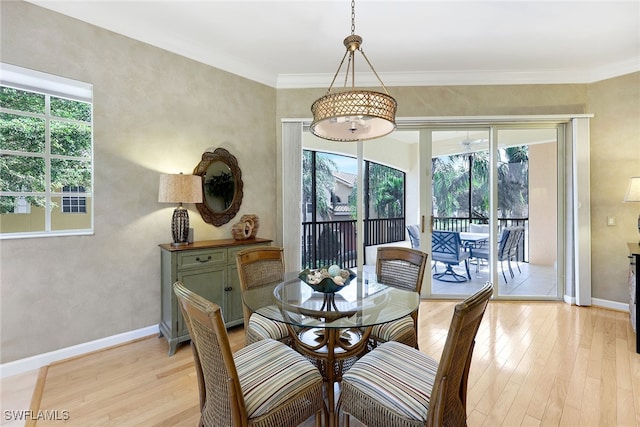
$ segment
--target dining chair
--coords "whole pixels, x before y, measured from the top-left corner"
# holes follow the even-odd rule
[[[240,286],[243,293],[249,289],[272,286],[280,282],[284,279],[285,268],[284,263],[283,248],[267,246],[256,246],[237,252],[236,261]],[[247,306],[243,304],[244,329],[247,345],[263,339],[270,338],[290,344],[291,340],[285,323],[271,320],[263,316],[252,313]],[[268,297],[262,310],[272,310],[275,318],[280,312],[279,308],[272,304]]]
[[[380,283],[397,288],[420,293],[428,256],[425,252],[409,248],[388,246],[378,248],[377,254],[376,273],[377,279]],[[418,308],[413,313],[398,320],[374,326],[370,335],[371,347],[375,347],[380,343],[391,341],[401,342],[411,347],[418,348]]]
[[[511,264],[511,260],[514,259],[519,272],[521,272],[517,258],[518,254],[518,248],[524,237],[524,227],[506,227],[502,229],[498,242],[498,248],[496,254],[497,260],[501,262],[501,270],[506,284],[507,280],[504,267],[504,261],[507,261],[508,268],[511,278],[515,277]],[[470,256],[478,261],[481,259],[489,260],[489,247],[481,247],[479,248],[471,248]],[[476,264],[476,271],[478,271],[478,264]]]
[[[201,408],[200,425],[208,427],[229,426],[297,426],[312,416],[316,416],[316,427],[320,426],[323,418],[327,420],[328,413],[323,397],[323,379],[317,368],[296,351],[281,342],[270,339],[261,340],[232,353],[220,307],[189,290],[179,281],[172,285],[195,349],[196,371],[201,375],[199,379]]]
[[[469,260],[470,254],[462,245],[459,232],[450,231],[432,230],[432,260],[436,262],[440,262],[446,265],[445,271],[440,273],[436,270],[432,277],[437,280],[451,282],[463,282],[471,278],[469,270]],[[464,262],[465,270],[466,268],[467,278],[455,272],[452,267],[460,264],[460,262]],[[434,264],[434,269],[436,268],[436,264]]]
[[[351,416],[370,427],[423,426],[433,427],[448,426],[455,427],[466,426],[466,406],[467,384],[476,335],[494,287],[488,282],[482,289],[456,305],[443,351],[439,361],[413,348],[394,342],[386,342],[365,355],[344,374],[337,409],[344,414],[345,422],[347,427]]]

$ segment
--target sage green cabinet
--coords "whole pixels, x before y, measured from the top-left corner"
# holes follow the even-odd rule
[[[180,281],[189,289],[220,306],[227,327],[243,324],[242,297],[236,265],[236,253],[254,245],[270,245],[270,240],[257,238],[249,240],[238,241],[231,239],[204,241],[182,246],[173,246],[169,244],[161,244],[161,320],[159,326],[160,335],[167,339],[169,346],[169,356],[174,354],[178,344],[190,339],[186,324],[181,314],[172,286],[176,281]]]

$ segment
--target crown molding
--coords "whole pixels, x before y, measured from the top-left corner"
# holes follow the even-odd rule
[[[386,87],[411,86],[449,86],[472,85],[512,85],[535,84],[580,84],[591,83],[635,72],[640,71],[640,56],[616,63],[592,69],[579,68],[571,69],[553,69],[522,71],[494,70],[482,70],[425,72],[378,73]],[[327,88],[334,76],[330,74],[280,74],[277,78],[276,89],[313,88]],[[373,73],[357,73],[355,78],[359,87],[377,87],[381,86]]]

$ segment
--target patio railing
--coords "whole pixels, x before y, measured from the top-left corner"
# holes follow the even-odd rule
[[[322,221],[315,224],[308,222],[302,222],[302,268],[314,268],[336,264],[346,268],[356,267],[357,261],[356,220],[346,221]],[[364,240],[365,246],[369,246],[400,241],[404,241],[406,237],[405,225],[405,218],[393,218],[391,219],[370,219],[364,221]],[[469,230],[469,223],[485,223],[483,219],[477,219],[446,217],[435,217],[434,222],[434,229],[464,232]],[[525,226],[525,240],[520,244],[518,260],[526,262],[528,258],[528,218],[500,218],[499,223],[499,229],[509,226]]]
[[[356,220],[346,221],[327,221],[317,222],[314,227],[312,222],[302,222],[302,262],[303,268],[315,268],[335,264],[348,268],[355,267],[357,262]],[[392,219],[369,219],[364,221],[364,245],[368,246],[405,240],[405,218],[394,218]]]

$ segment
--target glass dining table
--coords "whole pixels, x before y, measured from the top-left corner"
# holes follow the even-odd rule
[[[377,281],[375,274],[363,272],[345,286],[335,292],[328,293],[318,292],[298,277],[298,273],[286,273],[284,281],[243,291],[243,302],[251,311],[274,321],[286,323],[292,341],[292,347],[315,363],[325,379],[329,412],[329,425],[336,425],[335,402],[334,392],[335,384],[341,380],[342,372],[368,350],[369,338],[373,326],[393,321],[408,315],[417,309],[420,301],[419,293],[391,287]]]

